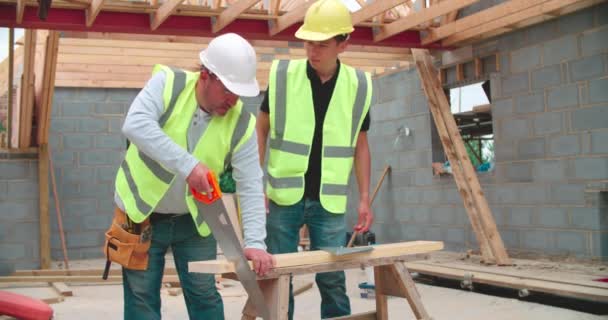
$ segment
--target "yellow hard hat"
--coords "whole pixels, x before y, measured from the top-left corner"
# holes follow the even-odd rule
[[[295,34],[296,38],[312,41],[324,41],[338,35],[351,33],[354,29],[352,24],[351,13],[341,0],[319,0],[310,6],[305,15],[304,22]]]

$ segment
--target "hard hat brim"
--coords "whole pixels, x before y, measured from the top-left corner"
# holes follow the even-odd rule
[[[228,90],[236,95],[240,96],[249,97],[254,97],[258,96],[260,92],[258,83],[257,79],[253,79],[253,81],[246,83],[236,82],[232,82],[227,79],[223,77],[218,75],[218,77],[222,83]]]
[[[349,32],[329,33],[324,33],[305,30],[301,28],[295,33],[295,37],[302,40],[315,41],[323,41],[328,40],[338,35],[342,34],[351,33]]]

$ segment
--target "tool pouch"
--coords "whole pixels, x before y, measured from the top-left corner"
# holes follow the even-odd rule
[[[136,270],[146,270],[148,263],[148,253],[151,243],[151,228],[148,218],[142,224],[136,224],[130,221],[126,213],[116,207],[113,220],[110,227],[105,234],[105,242],[103,250],[107,260],[103,278],[107,280],[107,275],[111,262],[118,263],[127,269]]]

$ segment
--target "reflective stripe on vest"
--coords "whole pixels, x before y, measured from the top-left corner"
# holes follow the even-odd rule
[[[288,96],[288,76],[290,63],[299,63],[298,68],[306,68],[306,62],[302,60],[296,61],[281,60],[274,63],[274,67],[271,71],[275,77],[272,82],[274,91],[274,97],[269,97],[269,103],[274,103],[271,113],[272,134],[269,145],[271,151],[278,151],[284,154],[283,158],[289,159],[288,154],[308,157],[310,150],[310,144],[285,140],[288,114],[293,107],[288,108],[286,104],[297,105],[303,93],[291,89]],[[325,141],[333,139],[323,139],[323,163],[332,159],[343,159],[348,162],[343,164],[348,167],[348,176],[352,167],[352,160],[354,156],[356,142],[363,118],[369,108],[369,104],[371,100],[371,88],[369,88],[369,75],[362,71],[354,69],[342,64],[338,79],[344,81],[354,81],[356,76],[356,91],[351,105],[341,105],[337,102],[329,104],[326,119],[330,113],[330,108],[348,108],[352,107],[350,132],[338,132],[338,134],[346,134],[343,140],[344,145],[328,145]],[[304,185],[303,174],[307,168],[300,168],[298,176],[289,176],[288,170],[281,170],[283,163],[272,162],[272,152],[269,159],[268,181],[269,189],[269,197],[281,205],[289,205],[301,200],[288,196],[292,199],[283,199],[280,195],[290,189],[303,189]],[[347,176],[330,178],[330,182],[322,182],[320,198],[323,205],[327,210],[336,213],[343,213],[346,208],[345,198],[348,192]],[[336,200],[324,200],[322,195],[333,196],[344,196],[339,205],[332,205],[328,203]],[[354,83],[348,83],[334,89],[333,100],[337,90],[348,90]],[[331,183],[341,181],[342,179],[346,183]],[[327,173],[323,168],[322,177]],[[301,105],[306,108],[306,100]],[[285,174],[272,174],[281,171]],[[325,136],[326,129],[325,124],[323,130]],[[307,78],[305,83],[310,84]],[[292,164],[291,172],[294,172]],[[302,72],[298,73],[302,77]]]

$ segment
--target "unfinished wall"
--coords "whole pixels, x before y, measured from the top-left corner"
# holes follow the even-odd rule
[[[508,250],[558,255],[565,254],[580,257],[608,257],[608,210],[606,206],[606,192],[608,177],[608,16],[608,5],[604,4],[473,45],[473,56],[480,57],[497,51],[500,57],[501,71],[491,76],[493,122],[495,138],[496,171],[478,175]],[[431,119],[416,69],[412,69],[375,79],[375,87],[378,104],[373,107],[370,139],[373,161],[372,190],[385,164],[391,164],[393,172],[382,188],[374,206],[376,217],[374,229],[380,242],[423,239],[444,241],[449,249],[476,248],[476,243],[452,177],[433,177],[430,164],[432,156]],[[403,136],[395,142],[400,127],[407,127],[414,133],[410,136]],[[349,216],[350,223],[354,223],[356,214]],[[356,210],[355,203],[350,202],[350,210]]]
[[[69,259],[96,258],[102,257],[103,234],[109,225],[113,212],[114,181],[117,169],[124,156],[126,141],[120,131],[126,111],[139,90],[125,89],[55,88],[49,142],[53,161]],[[6,274],[15,269],[26,269],[39,268],[39,214],[37,153],[16,155],[0,154],[0,274]],[[51,256],[54,261],[63,259],[52,188],[49,188],[49,209],[51,228]],[[256,113],[263,96],[243,100],[248,111]]]
[[[16,269],[30,269],[39,267],[39,244],[38,240],[39,226],[38,174],[38,165],[36,153],[18,155],[0,154],[0,275],[5,275]]]

